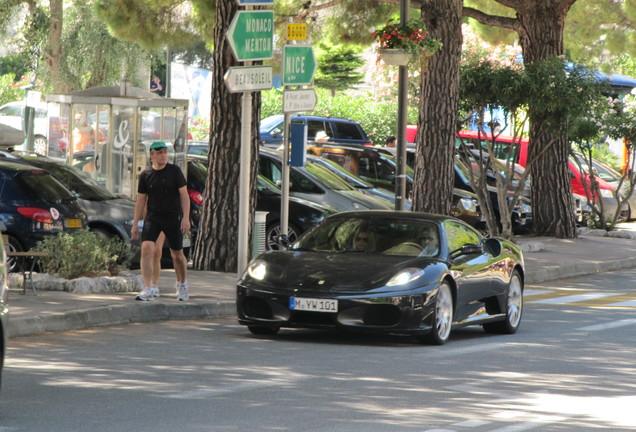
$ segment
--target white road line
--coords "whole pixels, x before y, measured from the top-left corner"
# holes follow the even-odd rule
[[[613,296],[621,295],[621,293],[605,293],[596,292],[592,293],[589,293],[551,298],[533,301],[529,301],[526,303],[543,304],[560,304],[573,303],[591,300]]]
[[[549,423],[537,421],[530,421],[528,422],[518,423],[516,424],[505,426],[501,428],[494,429],[488,432],[518,432],[530,430],[545,426],[549,424]]]
[[[455,423],[451,426],[459,427],[468,428],[473,428],[482,426],[492,423],[489,421],[473,420],[464,421],[464,422]]]
[[[477,345],[473,345],[462,347],[451,347],[447,346],[439,347],[443,349],[428,351],[424,350],[419,355],[419,357],[435,359],[436,358],[445,358],[462,355],[489,351],[518,346],[519,344],[515,342],[493,342],[491,343],[485,343]]]
[[[629,301],[625,301],[616,303],[609,304],[606,306],[615,306],[632,307],[636,307],[636,300],[627,300]]]
[[[575,330],[584,331],[599,331],[626,326],[632,325],[636,324],[636,319],[625,319],[621,320],[615,321],[599,324],[578,328]]]

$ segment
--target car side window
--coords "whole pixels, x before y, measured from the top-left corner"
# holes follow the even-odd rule
[[[20,106],[7,106],[0,110],[0,115],[5,116],[21,116],[21,110]]]
[[[323,157],[324,157],[342,166],[346,165],[345,164],[345,157],[343,154],[327,153],[323,153]]]
[[[335,130],[334,132],[338,138],[344,139],[348,139],[363,140],[365,139],[360,132],[356,124],[344,122],[334,122],[332,125]]]
[[[372,160],[367,157],[360,157],[358,162],[359,168],[358,175],[363,178],[367,179],[373,182],[377,180],[377,177],[375,169],[375,165]]]
[[[477,232],[460,223],[451,221],[444,222],[449,251],[454,251],[467,244],[480,245],[482,240]]]
[[[259,160],[259,174],[263,175],[263,176],[276,184],[282,179],[281,170],[272,160],[267,157],[261,157]]]
[[[324,132],[331,137],[331,131],[326,129],[324,121],[310,120],[308,122],[308,139],[314,140],[318,132]]]
[[[315,183],[297,171],[292,169],[290,172],[290,177],[291,181],[290,190],[294,192],[298,192],[316,194],[322,194],[323,192]]]

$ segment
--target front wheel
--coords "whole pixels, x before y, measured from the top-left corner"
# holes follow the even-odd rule
[[[442,345],[446,343],[450,336],[454,312],[453,299],[451,289],[447,282],[442,282],[440,285],[436,296],[432,322],[432,328],[430,333],[421,339],[422,342],[427,342],[436,345]]]
[[[512,334],[516,333],[520,326],[523,309],[523,282],[518,272],[514,270],[508,288],[506,307],[506,315],[505,320],[497,322],[484,324],[483,327],[487,333],[502,334]]]
[[[279,221],[269,224],[266,230],[266,250],[280,250],[281,248],[278,242],[277,243],[277,238],[282,234],[280,225]],[[300,230],[292,224],[288,224],[287,236],[290,244],[294,243],[300,235]]]

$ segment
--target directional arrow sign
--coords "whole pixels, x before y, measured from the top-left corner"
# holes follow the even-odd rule
[[[304,89],[302,90],[285,90],[283,93],[283,112],[293,112],[312,111],[316,104],[317,99],[315,89]]]
[[[227,37],[235,57],[239,61],[265,60],[273,58],[273,45],[274,13],[270,10],[264,10],[260,11],[240,11],[236,13],[227,32]]]
[[[311,46],[293,45],[284,46],[283,59],[283,85],[308,85],[312,83],[314,74],[317,67],[317,63]]]
[[[224,76],[224,80],[230,91],[232,92],[257,91],[271,89],[272,87],[272,66],[247,66],[245,67],[230,67]]]

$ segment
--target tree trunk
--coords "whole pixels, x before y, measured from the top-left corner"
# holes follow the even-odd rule
[[[570,145],[565,124],[561,131],[546,133],[543,129],[543,120],[530,108],[529,114],[530,122],[530,142],[528,158],[532,177],[533,230],[538,234],[563,238],[576,238],[576,225],[568,163]],[[517,18],[521,24],[520,41],[524,56],[524,61],[528,64],[557,56],[562,56],[564,52],[563,38],[565,19],[570,6],[576,0],[539,0],[525,3],[517,9]]]
[[[63,20],[63,0],[50,0],[50,16],[49,39],[48,45],[45,49],[45,60],[51,76],[51,82],[53,86],[53,93],[65,93],[69,91],[68,85],[63,78],[62,69],[62,51],[61,47]]]
[[[213,58],[210,135],[206,189],[198,235],[195,243],[193,264],[195,269],[229,272],[237,272],[239,213],[239,189],[241,125],[241,93],[230,93],[224,82],[223,77],[227,69],[233,65],[237,65],[226,37],[226,32],[237,9],[236,0],[221,0],[216,3],[216,20],[214,34],[215,46]],[[252,130],[250,177],[251,202],[249,208],[253,210],[249,221],[252,221],[255,198],[256,159],[258,155],[258,146],[257,142],[260,99],[259,94],[255,94],[253,98],[251,125],[244,125]]]
[[[454,180],[453,162],[457,128],[456,123],[459,95],[459,67],[462,43],[461,23],[462,13],[462,0],[423,0],[421,9],[423,20],[431,37],[441,40],[443,44],[442,49],[428,60],[428,67],[422,67],[421,96],[418,124],[418,133],[416,138],[417,154],[413,192],[413,210],[446,214],[450,214]]]

